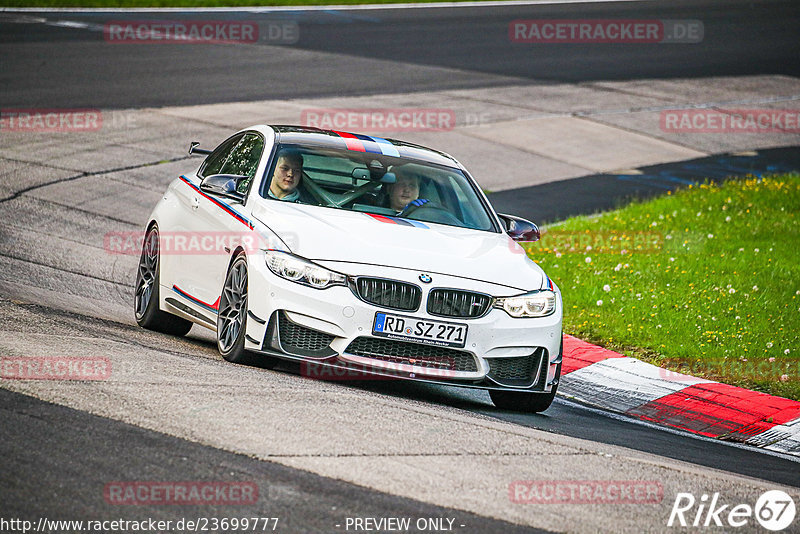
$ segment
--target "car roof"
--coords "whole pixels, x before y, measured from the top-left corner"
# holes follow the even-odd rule
[[[461,168],[460,164],[452,157],[445,153],[422,146],[393,139],[386,139],[368,135],[292,125],[270,125],[266,128],[271,128],[275,133],[277,143],[321,146],[328,148],[347,149],[362,152],[388,155],[451,167]]]

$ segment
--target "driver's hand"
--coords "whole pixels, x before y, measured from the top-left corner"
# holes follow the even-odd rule
[[[407,209],[411,206],[416,206],[418,207],[424,205],[424,204],[429,202],[429,200],[427,199],[417,199],[407,204],[403,209],[404,212]]]

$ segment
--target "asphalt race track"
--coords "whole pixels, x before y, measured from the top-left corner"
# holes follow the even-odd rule
[[[589,82],[598,80],[768,74],[800,75],[800,51],[796,23],[800,8],[791,0],[756,2],[737,0],[723,2],[682,0],[671,2],[634,2],[448,9],[349,11],[283,11],[267,14],[215,13],[214,20],[293,21],[300,25],[299,42],[286,46],[252,45],[205,47],[164,44],[157,46],[106,46],[101,28],[106,21],[158,19],[161,15],[143,13],[59,14],[25,14],[47,19],[51,24],[33,22],[2,24],[3,19],[19,20],[19,14],[7,13],[0,17],[0,42],[3,52],[3,104],[7,107],[33,106],[117,108],[178,105],[285,98],[413,92],[451,88],[489,87],[511,83]],[[596,18],[702,20],[705,40],[697,46],[681,44],[597,47],[589,44],[570,44],[529,46],[508,41],[508,23],[518,18]],[[93,25],[89,29],[56,25],[63,20]],[[190,20],[204,15],[170,14],[170,19]]]
[[[643,425],[560,399],[542,416],[496,410],[485,392],[391,381],[348,383],[308,380],[288,363],[275,370],[231,365],[219,357],[210,334],[196,326],[184,340],[138,329],[132,316],[131,293],[137,257],[107,255],[101,244],[107,231],[138,231],[171,178],[197,164],[165,145],[184,147],[188,138],[218,139],[227,130],[210,119],[198,118],[190,132],[179,127],[147,135],[147,118],[139,123],[141,137],[114,141],[89,161],[69,160],[71,138],[67,134],[30,139],[0,135],[0,356],[99,356],[108,358],[114,369],[111,380],[86,383],[0,380],[0,518],[48,519],[176,519],[192,517],[280,517],[278,532],[346,532],[346,518],[383,517],[450,518],[456,532],[663,532],[677,492],[720,493],[731,502],[753,502],[764,490],[782,487],[798,495],[800,462],[795,458]],[[0,12],[0,108],[95,108],[123,110],[279,99],[408,94],[409,105],[416,105],[415,95],[436,91],[604,81],[770,75],[800,77],[799,3],[792,1],[755,2],[702,0],[425,9],[323,10],[214,14],[216,20],[292,21],[300,25],[300,40],[290,45],[108,45],[101,30],[105,21],[165,18],[153,13]],[[685,45],[552,45],[546,49],[517,46],[507,38],[508,22],[518,18],[701,19],[706,39],[688,53]],[[527,208],[545,222],[611,207],[629,195],[652,195],[666,190],[655,178],[687,175],[680,162],[643,167],[640,182],[609,172],[495,192],[495,205],[524,215]],[[508,485],[515,480],[659,480],[665,490],[662,502],[649,505],[529,505],[510,502]],[[188,481],[254,481],[260,490],[257,502],[242,506],[118,506],[104,499],[103,488],[112,481]],[[798,147],[762,150],[752,169],[800,168]],[[174,13],[169,18],[189,19],[209,15]],[[535,204],[544,197],[565,201]],[[715,158],[701,161],[712,169]]]

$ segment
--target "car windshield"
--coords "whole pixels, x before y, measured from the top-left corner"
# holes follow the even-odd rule
[[[495,231],[492,219],[471,182],[459,169],[390,156],[345,150],[282,144],[278,149],[264,181],[261,196],[326,207],[449,225],[480,230]]]

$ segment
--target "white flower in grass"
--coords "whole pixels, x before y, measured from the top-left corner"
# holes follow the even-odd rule
[[[728,290],[729,294],[733,294],[737,292],[736,291],[734,288],[731,288]]]
[[[592,261],[591,257],[586,256],[585,261],[587,264],[592,262]]]
[[[783,351],[785,352],[783,353],[788,355],[790,353],[790,349],[786,349]]]
[[[714,238],[714,235],[710,233],[706,236],[710,239]]]
[[[731,221],[731,217],[729,216],[728,215],[725,219],[726,222],[730,222]]]
[[[772,342],[768,342],[766,345],[767,348],[771,348],[773,347],[773,343]]]
[[[598,306],[602,306],[603,302],[603,300],[597,300],[596,305]]]
[[[622,264],[620,263],[614,267],[614,271],[618,272],[619,271],[622,269]]]
[[[752,288],[753,291],[758,291],[758,286],[756,285],[755,284]]]
[[[608,292],[611,290],[611,286],[608,284],[607,284],[603,286],[603,291]]]

